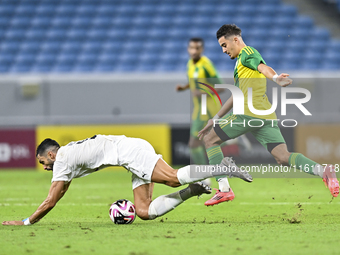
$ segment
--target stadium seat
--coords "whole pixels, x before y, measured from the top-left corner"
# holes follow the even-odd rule
[[[265,48],[270,51],[275,52],[281,52],[287,48],[287,44],[280,40],[270,40],[267,44]]]
[[[327,45],[328,48],[333,50],[336,51],[340,52],[340,40],[331,40]]]
[[[170,14],[170,15],[174,15],[174,13],[177,13],[176,3],[175,2],[173,3],[169,3],[168,1],[168,3],[160,5],[157,9],[157,13],[161,15]]]
[[[16,5],[14,4],[7,4],[5,5],[0,5],[0,17],[4,17],[7,18],[12,16],[16,8]]]
[[[75,15],[77,16],[90,17],[95,15],[96,14],[96,10],[98,5],[96,4],[85,4],[80,6],[79,6],[76,11]]]
[[[102,51],[102,43],[98,42],[87,42],[82,45],[82,52],[84,53],[88,53],[88,54],[92,53],[93,54],[97,54]]]
[[[275,38],[277,40],[281,40],[286,42],[289,39],[290,35],[290,30],[286,28],[274,28],[268,32],[270,38]]]
[[[50,27],[50,24],[52,20],[50,19],[52,18],[46,17],[36,17],[32,19],[31,24],[31,29],[46,29]]]
[[[293,25],[295,28],[304,29],[312,29],[313,27],[313,23],[314,23],[312,19],[310,17],[306,16],[300,16],[296,17]]]
[[[116,52],[114,53],[107,53],[101,54],[98,58],[98,64],[104,66],[110,65],[111,66],[115,65],[117,63],[119,54]]]
[[[51,0],[47,1],[35,0],[5,0],[0,2],[0,57],[0,72],[72,72],[90,72],[135,71],[145,72],[152,71],[183,71],[188,58],[186,46],[190,37],[202,37],[205,41],[205,52],[217,65],[227,70],[233,70],[235,63],[224,56],[216,40],[216,31],[223,24],[234,23],[241,27],[245,42],[259,51],[270,66],[288,69],[314,70],[339,67],[340,58],[336,52],[340,52],[340,42],[331,39],[329,30],[315,27],[312,18],[298,14],[296,6],[284,4],[282,0],[221,0],[199,1],[164,0],[160,2],[156,0],[98,0]],[[321,53],[323,58],[319,64],[311,64]],[[298,55],[303,59],[293,61]]]
[[[142,64],[137,65],[136,69],[135,70],[135,71],[140,72],[151,72],[155,70],[156,69],[156,65],[154,64],[149,64],[146,63]]]
[[[13,65],[9,68],[9,72],[16,73],[27,73],[31,71],[31,66],[26,64],[16,63],[18,64]]]
[[[275,69],[280,70],[282,72],[286,72],[293,71],[301,69],[301,65],[299,63],[293,62],[280,61]]]
[[[71,21],[72,19],[68,17],[57,17],[52,20],[51,25],[53,29],[66,29],[70,27],[71,25]]]
[[[47,33],[47,39],[51,39],[51,40],[60,42],[65,40],[66,34],[66,30],[62,29],[57,29],[59,30],[49,30]]]
[[[40,64],[35,64],[37,65],[33,65],[31,69],[31,72],[36,73],[46,73],[51,72],[52,68],[52,65]]]
[[[297,17],[297,8],[295,6],[291,5],[285,5],[285,4],[278,7],[276,7],[275,12],[276,15],[279,16],[284,17],[295,18],[296,15]]]
[[[326,50],[324,41],[322,40],[310,40],[312,41],[308,41],[308,42],[305,46],[307,50],[314,52],[316,52],[318,54],[322,54]]]
[[[274,24],[272,24],[273,19],[271,17],[267,16],[258,16],[253,19],[253,26],[256,27],[267,27],[267,28],[272,26]]]
[[[13,18],[12,19],[10,23],[10,29],[26,29],[30,26],[31,20],[30,18],[26,17],[20,17],[17,16]]]
[[[143,53],[151,53],[149,54],[157,53],[157,54],[161,52],[162,50],[163,52],[163,43],[162,41],[154,40],[152,41],[146,42],[143,48]]]
[[[95,41],[99,42],[105,40],[107,37],[107,29],[92,29],[87,31],[87,36],[88,40]]]
[[[97,17],[93,19],[91,26],[92,29],[106,29],[110,27],[113,23],[113,18],[109,17]]]
[[[81,50],[81,45],[83,45],[79,42],[73,42],[67,41],[61,45],[60,53],[67,55],[68,54],[78,54]]]
[[[209,3],[201,3],[194,12],[199,13],[199,15],[205,16],[210,18],[211,20],[211,16],[216,14],[216,12],[218,8],[216,8],[216,4],[209,1]]]
[[[257,16],[260,17],[271,17],[271,18],[275,16],[276,17],[277,17],[277,13],[272,10],[274,10],[278,8],[278,7],[277,3],[271,3],[270,0],[266,2],[268,3],[264,3],[259,6],[257,10]]]
[[[81,29],[85,29],[89,27],[91,24],[91,19],[87,17],[77,17],[72,20],[72,26],[75,28]]]
[[[154,4],[150,4],[151,3],[147,4],[143,4],[143,5],[139,7],[138,12],[144,16],[151,16],[155,14],[156,14],[156,10],[155,9],[156,5]]]
[[[123,63],[119,65],[114,66],[114,70],[118,72],[130,72],[135,71],[136,67],[136,65],[130,62],[131,63]]]
[[[32,4],[25,4],[25,2],[21,3],[23,4],[18,5],[16,9],[15,10],[15,15],[17,15],[19,17],[29,17],[35,15],[36,5]]]
[[[256,10],[258,7],[258,5],[251,3],[247,3],[249,4],[242,4],[236,7],[235,10],[235,11],[239,17],[240,16],[249,17],[249,16],[253,15],[254,12],[256,12]]]
[[[45,3],[43,4],[42,4],[37,7],[36,8],[35,13],[36,17],[49,17],[49,18],[53,17],[54,14],[57,6],[52,3]]]
[[[267,50],[266,50],[262,52],[262,56],[266,63],[270,66],[277,65],[278,63],[282,58],[282,56],[280,52],[274,52]]]
[[[71,41],[77,41],[81,42],[85,40],[87,38],[87,34],[88,30],[84,29],[70,29],[70,30],[66,32],[66,34],[67,40]]]
[[[55,41],[51,42],[46,42],[39,46],[41,46],[41,52],[45,54],[47,54],[51,53],[56,54],[60,51],[61,47],[61,43],[60,42],[56,42]]]
[[[288,41],[292,40],[297,41],[299,41],[301,43],[307,42],[310,37],[311,31],[311,29],[298,28],[294,28],[290,31],[289,32],[289,36]]]
[[[25,41],[27,42],[23,42],[21,45],[19,54],[35,54],[40,51],[40,45],[35,42],[29,42]]]
[[[314,39],[321,40],[325,42],[329,40],[330,38],[330,34],[329,30],[328,30],[324,28],[316,28],[312,30],[310,34],[310,37]]]
[[[307,62],[311,63],[314,62],[319,62],[321,58],[320,54],[316,53],[318,52],[312,51],[307,51],[303,56],[304,61]]]
[[[30,30],[26,30],[25,37],[26,41],[35,41],[37,45],[41,45],[39,44],[45,39],[47,31],[46,29],[28,29]]]
[[[23,29],[14,29],[16,30],[12,29],[14,30],[8,30],[5,34],[5,36],[6,40],[19,41],[23,40],[25,36],[25,30]]]
[[[2,52],[1,54],[0,52],[0,65],[3,66],[9,66],[14,62],[15,58],[15,54],[11,53]]]
[[[294,23],[294,19],[292,17],[288,16],[280,16],[276,18],[272,20],[273,21],[268,23],[273,25],[271,26],[277,27],[292,28],[292,27]]]
[[[329,62],[328,61],[321,63],[320,67],[322,69],[320,70],[331,71],[338,70],[340,69],[340,65],[339,63]]]
[[[300,69],[305,70],[316,70],[320,69],[320,62],[313,62],[303,61],[299,66]]]
[[[55,9],[55,12],[56,16],[61,17],[73,17],[75,15],[77,7],[77,6],[78,5],[70,3],[72,4],[62,4]]]
[[[16,41],[8,41],[1,43],[0,50],[1,48],[1,52],[9,53],[13,54],[17,52],[18,51],[20,47],[20,43]]]
[[[339,63],[340,61],[340,52],[336,51],[335,51],[332,49],[328,49],[325,53],[323,57],[324,57],[325,60],[330,62],[331,63]],[[320,54],[315,54],[318,55]]]
[[[57,58],[57,54],[53,54],[53,53],[46,54],[42,53],[43,54],[39,54],[36,58],[36,63],[37,65],[41,65],[52,66],[55,62]]]

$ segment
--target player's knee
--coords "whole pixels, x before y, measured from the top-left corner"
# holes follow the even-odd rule
[[[152,201],[152,199],[147,199],[149,200],[146,200],[141,203],[136,204],[136,212],[137,216],[143,220],[148,220],[149,218],[149,208]]]
[[[211,139],[209,135],[205,135],[207,136],[204,136],[203,141],[206,149],[207,148],[211,148],[209,147],[213,146]]]
[[[289,156],[285,155],[280,155],[279,157],[275,157],[276,160],[279,165],[287,165],[290,163],[288,162]]]
[[[171,181],[167,181],[165,184],[168,186],[173,187],[177,187],[181,186],[181,185],[177,178],[176,179],[176,180]]]
[[[137,216],[143,220],[149,220],[148,210],[146,209],[142,209],[136,208],[136,212]]]

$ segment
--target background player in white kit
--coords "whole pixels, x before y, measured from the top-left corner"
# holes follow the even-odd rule
[[[58,143],[51,139],[46,139],[38,146],[36,154],[39,161],[44,167],[45,170],[53,170],[52,184],[47,197],[34,213],[28,218],[22,221],[4,221],[2,225],[30,225],[37,222],[49,212],[63,196],[70,186],[72,179],[82,177],[106,167],[119,165],[124,167],[132,173],[132,182],[135,206],[137,215],[143,220],[154,219],[170,211],[187,199],[193,196],[197,196],[206,193],[211,193],[210,188],[200,183],[193,183],[209,177],[220,176],[222,172],[214,171],[210,169],[192,174],[190,165],[176,170],[169,166],[161,157],[161,155],[157,155],[152,147],[147,141],[137,138],[128,138],[124,136],[112,136],[96,135],[92,137],[78,142],[72,142],[65,146],[60,147]],[[177,187],[186,184],[191,183],[187,188],[168,195],[161,196],[152,201],[153,182],[160,183],[173,187]],[[229,158],[225,158],[220,165],[225,167],[223,174],[238,177],[250,182],[252,181],[252,177],[246,172],[242,172]]]

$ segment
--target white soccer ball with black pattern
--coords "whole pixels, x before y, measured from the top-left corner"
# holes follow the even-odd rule
[[[109,215],[113,223],[118,224],[132,224],[136,217],[136,212],[134,204],[130,201],[125,199],[120,199],[115,202],[110,206]]]

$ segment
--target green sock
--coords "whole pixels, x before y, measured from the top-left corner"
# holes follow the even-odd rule
[[[315,164],[316,166],[317,164],[317,163],[306,157],[303,154],[299,153],[292,153],[289,158],[289,163],[292,167],[296,166],[296,169],[298,169],[302,170],[307,173],[312,174],[314,175],[315,173],[313,172]]]
[[[206,150],[207,152],[208,157],[209,161],[209,164],[212,165],[220,164],[224,157],[220,146],[214,146],[212,147],[211,147]],[[219,181],[217,180],[221,177],[215,177],[216,181]]]
[[[202,146],[198,146],[200,147],[192,148],[190,150],[191,156],[194,164],[202,165],[206,165],[207,163],[206,157],[206,153],[204,147]]]

